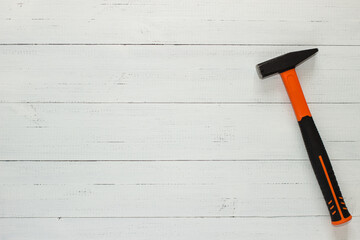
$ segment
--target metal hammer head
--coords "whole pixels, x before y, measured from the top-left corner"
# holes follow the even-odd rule
[[[288,53],[269,60],[261,63],[256,66],[257,71],[260,78],[264,78],[274,74],[277,73],[281,73],[294,68],[298,65],[317,52],[319,50],[316,48],[312,49],[311,49],[293,52]]]

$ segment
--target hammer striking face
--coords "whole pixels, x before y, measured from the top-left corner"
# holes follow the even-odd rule
[[[302,134],[309,158],[319,184],[331,217],[332,224],[337,225],[350,221],[352,217],[347,208],[343,197],[339,187],[337,181],[324,145],[318,132],[307,104],[298,79],[295,69],[296,66],[317,52],[319,50],[315,48],[316,49],[311,49],[289,53],[264,62],[257,65],[256,68],[260,78],[264,78],[279,72],[281,76],[291,102]]]

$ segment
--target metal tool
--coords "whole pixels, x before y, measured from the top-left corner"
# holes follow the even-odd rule
[[[318,132],[307,104],[296,73],[295,67],[316,53],[319,50],[315,48],[306,50],[288,53],[259,64],[256,67],[260,78],[262,78],[278,73],[280,74],[291,102],[300,128],[310,161],[319,184],[331,217],[332,224],[337,225],[350,221],[352,217],[347,208],[339,187],[328,156],[320,136]]]

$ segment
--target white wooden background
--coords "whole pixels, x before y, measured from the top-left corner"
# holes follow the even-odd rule
[[[360,0],[304,0],[300,1],[216,0],[1,0],[0,7],[0,240],[121,239],[131,240],[154,239],[203,239],[210,240],[261,239],[360,239],[360,15]],[[298,68],[298,74],[312,112],[330,156],[349,209],[353,216],[352,222],[342,227],[333,227],[310,165],[291,106],[279,76],[259,81],[255,71],[255,64],[283,53],[318,46],[319,53]]]

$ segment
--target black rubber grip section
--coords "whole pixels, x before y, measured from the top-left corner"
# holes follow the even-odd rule
[[[334,224],[341,223],[351,216],[347,208],[339,187],[330,161],[320,136],[312,118],[308,116],[304,117],[298,122],[300,127],[303,138],[311,163],[325,200],[330,214],[331,219]]]

